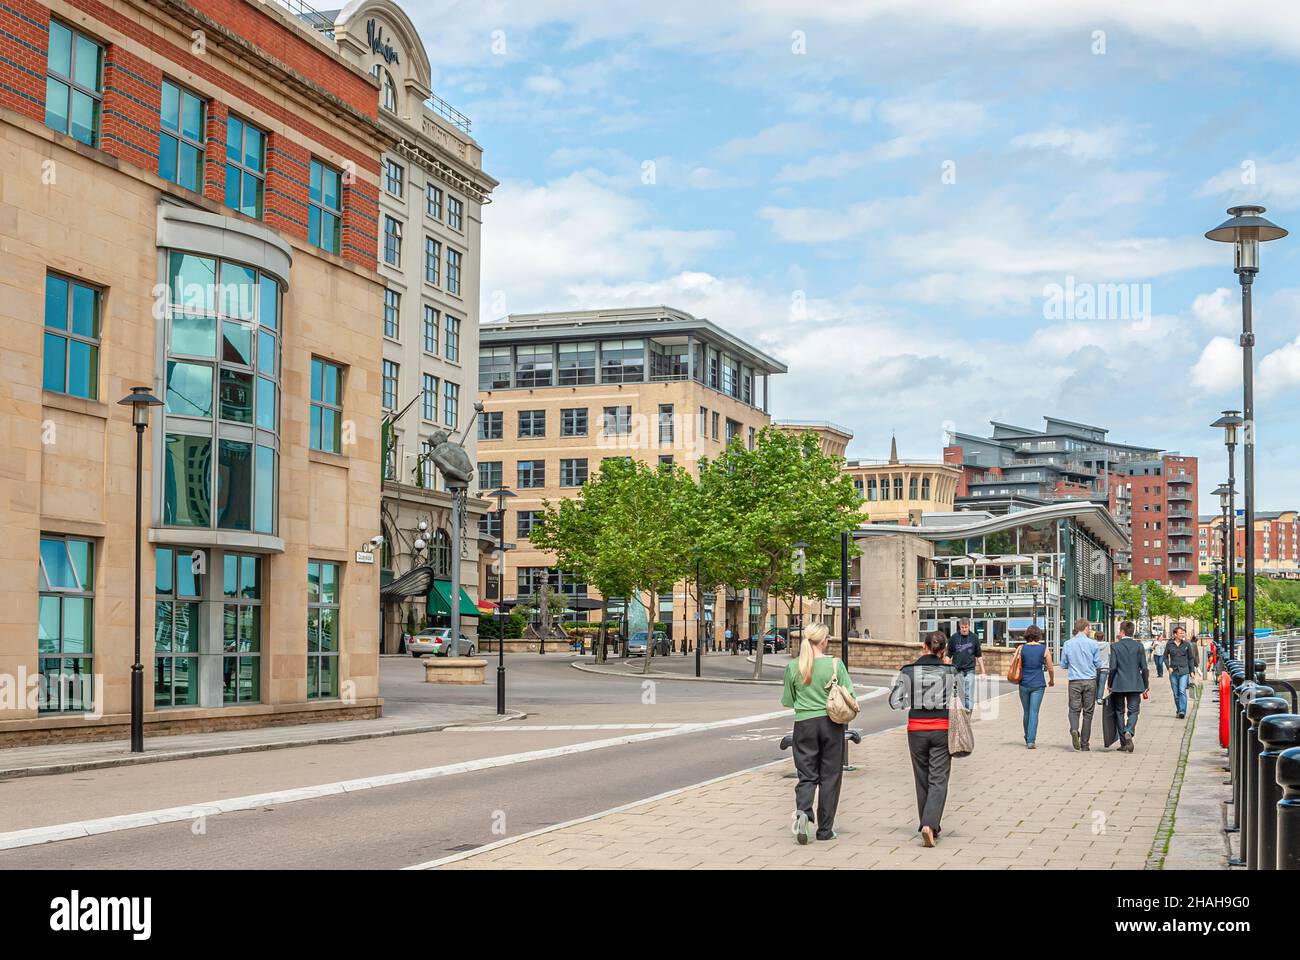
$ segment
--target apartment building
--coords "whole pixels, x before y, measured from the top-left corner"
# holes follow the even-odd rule
[[[377,120],[394,144],[381,158],[375,253],[383,283],[381,397],[388,437],[380,528],[385,540],[381,555],[383,652],[397,653],[407,624],[448,624],[453,544],[452,496],[427,456],[438,431],[462,441],[472,460],[476,453],[476,428],[472,425],[477,382],[482,210],[497,182],[482,170],[482,149],[472,136],[470,119],[432,92],[430,57],[410,17],[392,0],[365,0],[321,16],[321,28],[329,32],[342,58],[374,77],[380,89]],[[476,636],[479,567],[476,530],[485,504],[472,498],[466,504],[460,564],[462,632]]]
[[[513,315],[481,328],[478,388],[485,410],[479,422],[478,461],[480,497],[505,485],[517,495],[508,502],[505,538],[517,546],[506,554],[500,584],[490,581],[487,597],[510,605],[535,596],[543,582],[572,600],[570,617],[585,620],[587,609],[600,607],[595,589],[554,568],[552,556],[530,545],[528,536],[546,501],[574,495],[607,457],[631,457],[650,464],[675,463],[695,474],[700,457],[718,455],[733,439],[752,446],[759,431],[769,424],[770,377],[786,372],[786,366],[708,320],[665,306],[648,308]],[[704,618],[719,639],[727,625],[746,638],[772,625],[764,598],[727,590],[717,598],[705,598]],[[671,625],[675,643],[695,641],[694,606],[683,584],[661,597],[655,619]],[[635,600],[627,616],[633,629],[648,622],[647,612]],[[482,532],[495,540],[500,534],[496,513],[484,518]]]
[[[380,506],[379,443],[382,282],[375,268],[380,156],[394,144],[377,118],[380,90],[376,78],[340,56],[330,38],[282,5],[246,0],[7,0],[0,8],[0,178],[7,216],[0,217],[0,306],[4,471],[0,473],[0,522],[7,533],[0,590],[0,672],[12,696],[0,703],[0,744],[125,734],[135,633],[135,429],[123,395],[142,385],[165,404],[153,412],[143,459],[142,660],[147,680],[145,734],[378,715],[378,572],[357,554],[376,533]],[[343,441],[323,444],[323,430]]]
[[[1300,512],[1292,510],[1257,512],[1255,518],[1255,568],[1257,575],[1291,579],[1300,578]],[[1199,516],[1198,528],[1198,573],[1208,575],[1213,572],[1213,563],[1223,557],[1225,525],[1221,514]],[[1236,573],[1241,576],[1245,570],[1245,533],[1244,518],[1239,516],[1234,524]]]

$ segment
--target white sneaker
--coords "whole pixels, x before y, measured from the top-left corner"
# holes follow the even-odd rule
[[[801,811],[797,811],[791,828],[796,840],[799,845],[808,845],[814,834],[814,828],[806,813]]]

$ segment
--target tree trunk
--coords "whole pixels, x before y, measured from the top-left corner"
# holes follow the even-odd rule
[[[648,630],[646,642],[646,651],[643,663],[643,674],[649,673],[655,645],[655,625],[657,618],[657,603],[658,595],[657,590],[652,588],[648,593],[650,602],[647,611],[647,624]]]
[[[596,663],[606,663],[607,626],[608,614],[608,599],[602,595],[602,606],[601,623],[599,633],[599,646],[596,655]]]
[[[762,640],[763,632],[761,629],[759,635],[756,639],[755,646],[755,653],[754,670],[752,679],[757,680],[762,679],[763,655],[763,642]],[[767,605],[770,599],[769,592],[770,587],[765,587],[761,589],[763,600],[763,608],[762,619],[766,620]]]

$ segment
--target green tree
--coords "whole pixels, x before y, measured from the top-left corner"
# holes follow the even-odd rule
[[[842,460],[824,453],[813,433],[795,435],[766,427],[758,435],[753,451],[736,440],[715,460],[702,460],[693,523],[704,555],[709,556],[718,579],[734,587],[746,587],[770,598],[778,588],[788,589],[792,573],[793,544],[801,540],[807,542],[808,569],[820,577],[830,557],[838,556],[840,534],[858,524],[860,500],[849,478],[840,471]],[[763,648],[757,643],[753,679],[762,677]]]

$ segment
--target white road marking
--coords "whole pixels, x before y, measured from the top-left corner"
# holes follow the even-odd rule
[[[555,758],[623,745],[740,726],[748,726],[765,721],[790,716],[788,708],[761,714],[715,721],[682,724],[663,729],[527,752],[479,759],[454,764],[193,804],[137,813],[30,828],[0,834],[0,851],[207,817],[376,788],[391,786],[522,763]],[[885,690],[879,687],[859,697],[859,701],[883,694]]]

